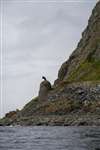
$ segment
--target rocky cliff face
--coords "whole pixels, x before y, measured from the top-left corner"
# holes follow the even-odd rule
[[[82,33],[82,37],[76,49],[75,50],[66,62],[63,63],[58,73],[58,79],[55,81],[54,86],[54,90],[50,92],[49,92],[47,101],[48,100],[51,101],[67,99],[70,100],[79,101],[83,103],[87,103],[89,101],[100,101],[100,0],[96,5],[92,12],[92,14],[88,22],[88,25],[84,32]]]
[[[80,82],[68,84],[66,86],[66,84],[59,88],[55,90],[50,92],[48,95],[48,100],[50,101],[66,99],[67,101],[67,99],[70,100],[79,101],[83,103],[87,102],[88,101],[100,101],[100,82],[94,82],[96,83],[91,82],[87,81],[89,82]]]
[[[92,12],[92,14],[88,22],[88,26],[87,27],[82,34],[82,37],[78,44],[77,48],[75,50],[69,58],[69,60],[65,61],[62,65],[58,73],[58,78],[55,82],[55,84],[57,84],[62,81],[82,81],[100,80],[100,0],[95,7]]]

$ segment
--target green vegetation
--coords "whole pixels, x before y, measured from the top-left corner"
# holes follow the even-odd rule
[[[89,61],[88,60],[80,64],[80,66],[72,73],[68,79],[70,81],[96,81],[100,80],[100,60],[95,60],[91,59],[93,60]]]
[[[77,111],[81,106],[81,105],[79,101],[75,101],[66,99],[57,99],[59,100],[45,102],[43,106],[42,104],[37,110],[38,113],[40,114],[44,114],[47,115],[45,114],[52,115],[63,115],[72,111],[76,109]]]
[[[21,113],[23,116],[27,116],[32,115],[32,114],[35,110],[37,105],[39,104],[38,97],[37,97],[33,99],[28,103],[27,103],[21,111]]]

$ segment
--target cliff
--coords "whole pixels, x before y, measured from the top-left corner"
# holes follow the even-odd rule
[[[58,81],[87,81],[100,80],[100,0],[95,7],[92,12],[92,14],[88,22],[88,26],[87,27],[82,34],[82,37],[78,44],[77,48],[75,50],[69,58],[69,60],[65,61],[62,65],[59,71],[58,76]]]
[[[10,112],[11,115],[7,114],[1,121],[1,125],[8,125],[12,124],[14,125],[18,124],[23,125],[58,125],[100,125],[100,0],[96,5],[92,12],[92,15],[91,15],[86,28],[82,34],[82,37],[77,46],[77,47],[67,61],[64,62],[59,70],[58,74],[58,78],[55,81],[53,86],[48,89],[47,82],[48,81],[43,81],[40,85],[39,97],[36,98],[31,100],[28,104],[26,104],[22,110],[17,112],[12,113]],[[45,101],[43,98],[43,95],[45,95]],[[42,98],[43,100],[41,100],[41,96]]]

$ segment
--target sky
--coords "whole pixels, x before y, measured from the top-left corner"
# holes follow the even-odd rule
[[[0,43],[1,48],[0,51],[0,68],[1,72],[0,77],[0,90],[1,88],[0,97],[1,97],[0,102],[0,116],[2,116],[9,111],[13,110],[20,109],[28,102],[34,97],[38,95],[39,87],[41,81],[42,81],[41,77],[46,76],[49,81],[53,84],[54,81],[57,77],[58,71],[61,65],[64,61],[68,59],[72,52],[76,48],[79,41],[81,37],[81,34],[85,28],[88,23],[88,19],[92,11],[92,10],[96,3],[96,0],[64,0],[66,1],[58,0],[54,1],[52,0],[48,1],[44,0],[3,0],[1,1],[0,18],[0,26],[1,30]]]

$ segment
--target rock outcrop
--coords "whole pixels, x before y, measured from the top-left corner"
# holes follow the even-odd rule
[[[90,101],[100,101],[100,82],[91,82],[87,81],[85,82],[69,83],[70,84],[66,83],[68,84],[63,84],[62,88],[61,85],[59,90],[59,88],[54,90],[50,92],[49,91],[48,97],[48,101],[52,101],[66,99],[83,102]]]
[[[39,101],[45,101],[47,98],[48,93],[51,89],[51,85],[49,81],[45,80],[42,82],[41,81],[39,93],[38,99],[39,97]]]

